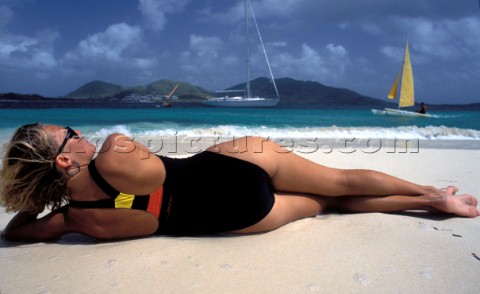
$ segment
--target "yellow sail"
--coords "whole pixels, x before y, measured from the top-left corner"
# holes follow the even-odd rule
[[[395,99],[397,95],[398,82],[401,74],[401,71],[396,77],[393,85],[389,92],[388,97],[390,99]]]
[[[405,107],[414,105],[414,84],[412,68],[410,58],[408,44],[408,39],[406,43],[402,75],[399,103],[399,107]]]

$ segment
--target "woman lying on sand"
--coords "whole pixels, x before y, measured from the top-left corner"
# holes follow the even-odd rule
[[[155,234],[177,235],[227,233],[253,233],[273,230],[293,221],[316,215],[327,210],[358,212],[389,212],[407,210],[424,210],[467,217],[479,216],[476,198],[470,195],[455,196],[457,189],[451,186],[444,189],[414,184],[379,172],[368,170],[345,170],[330,168],[314,163],[285,150],[273,142],[262,138],[248,137],[212,146],[205,151],[184,159],[174,159],[151,154],[147,147],[121,134],[112,134],[105,141],[96,157],[96,147],[83,138],[80,131],[54,125],[32,124],[19,127],[5,150],[0,183],[1,201],[8,211],[19,211],[2,232],[2,238],[9,240],[37,241],[55,238],[68,233],[80,233],[100,239],[114,239],[140,237]],[[47,206],[53,210],[41,218],[37,217]]]

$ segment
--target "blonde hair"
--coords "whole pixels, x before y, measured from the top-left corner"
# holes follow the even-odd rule
[[[67,187],[67,183],[68,177],[62,173],[58,173],[54,168],[56,153],[59,145],[50,134],[49,135],[42,124],[37,123],[25,125],[17,129],[9,143],[4,147],[4,153],[0,175],[0,200],[2,205],[5,206],[7,212],[16,211],[24,211],[32,213],[39,213],[43,211],[46,206],[52,209],[58,208],[69,199]]]

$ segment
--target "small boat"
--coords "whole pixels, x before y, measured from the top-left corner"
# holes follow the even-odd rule
[[[267,55],[260,33],[250,1],[251,0],[245,0],[245,34],[247,46],[247,56],[246,61],[247,75],[246,88],[243,96],[234,96],[230,97],[228,96],[207,98],[202,104],[213,107],[275,107],[279,102],[279,95]],[[250,87],[250,66],[249,37],[249,10],[254,22],[267,64],[271,78],[276,94],[276,98],[252,97]],[[224,93],[228,91],[220,91]]]
[[[410,57],[408,44],[408,40],[406,41],[405,50],[403,64],[402,68],[400,72],[397,76],[391,89],[388,95],[388,99],[397,99],[398,90],[397,92],[399,82],[400,83],[399,100],[398,109],[389,108],[381,109],[371,109],[372,113],[376,115],[406,116],[419,117],[433,117],[432,115],[425,113],[403,110],[399,108],[404,107],[409,107],[415,105],[414,90],[414,83],[413,74]]]
[[[173,106],[172,97],[177,88],[178,88],[179,84],[180,83],[177,83],[169,94],[163,97],[164,99],[162,106],[166,108],[169,108]]]

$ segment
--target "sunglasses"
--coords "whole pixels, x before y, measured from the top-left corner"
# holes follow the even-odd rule
[[[55,157],[62,153],[65,146],[69,139],[74,138],[78,139],[79,137],[79,135],[73,129],[68,126],[65,126],[67,127],[63,127],[67,130],[67,133],[55,156]]]

